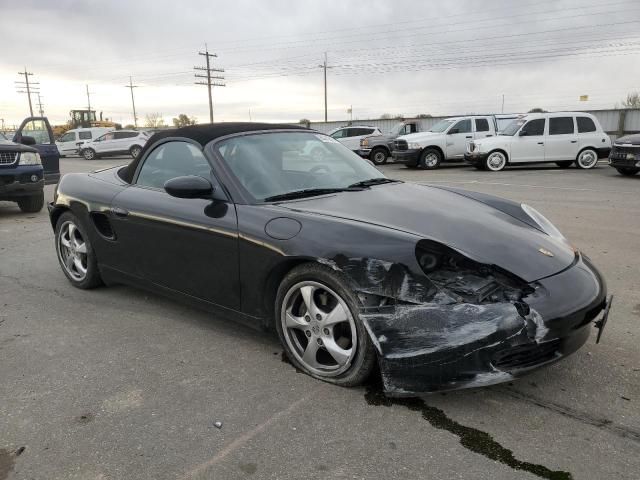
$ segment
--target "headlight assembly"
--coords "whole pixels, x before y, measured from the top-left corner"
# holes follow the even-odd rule
[[[420,149],[423,147],[418,143],[408,143],[408,149]]]
[[[41,165],[41,161],[39,153],[27,152],[20,152],[19,165]]]

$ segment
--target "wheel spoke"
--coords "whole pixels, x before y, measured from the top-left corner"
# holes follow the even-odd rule
[[[76,226],[72,223],[69,223],[68,226],[68,236],[70,240],[73,240],[74,235],[76,230]]]
[[[290,312],[286,312],[286,323],[287,328],[291,328],[304,329],[309,327],[308,323],[304,319],[300,317],[295,316]]]
[[[319,347],[315,340],[310,340],[307,345],[304,352],[302,358],[305,363],[313,368],[317,368],[321,366],[317,361],[316,356]]]
[[[74,258],[72,255],[68,254],[64,259],[65,265],[66,265],[68,270],[71,270],[74,264]]]
[[[76,251],[77,253],[86,254],[87,252],[86,242],[81,242],[76,240],[75,245]]]
[[[339,302],[331,311],[322,322],[322,326],[331,326],[339,323],[348,321],[348,317],[347,313]]]
[[[85,274],[87,270],[83,265],[80,259],[76,257],[75,257],[73,261],[73,263],[76,269],[79,273],[84,275]]]
[[[351,355],[351,349],[342,349],[335,341],[332,337],[324,339],[324,346],[327,351],[340,366],[343,366],[349,359]]]
[[[317,288],[310,286],[305,286],[301,288],[300,287],[300,291],[308,313],[313,319],[315,316],[319,311],[314,299],[314,293]]]
[[[67,248],[69,248],[71,244],[70,243],[69,239],[65,237],[65,236],[63,232],[60,236],[60,241],[63,246]]]

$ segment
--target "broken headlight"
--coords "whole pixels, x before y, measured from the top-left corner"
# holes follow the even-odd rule
[[[471,259],[457,251],[443,244],[429,240],[421,240],[416,246],[416,255],[418,262],[426,276],[439,290],[455,301],[476,304],[506,302],[520,304],[522,298],[534,290],[525,281],[493,265],[484,264]]]

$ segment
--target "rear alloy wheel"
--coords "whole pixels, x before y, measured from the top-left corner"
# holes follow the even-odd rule
[[[84,289],[94,288],[102,283],[97,264],[96,258],[88,237],[75,216],[70,212],[65,212],[60,217],[56,225],[55,242],[58,259],[63,271],[72,284],[76,287]]]
[[[295,366],[314,377],[332,383],[345,386],[352,386],[360,384],[370,375],[375,363],[375,351],[361,321],[357,316],[357,305],[354,295],[349,291],[345,281],[325,267],[317,264],[305,264],[294,269],[285,278],[280,286],[276,300],[277,330],[288,357]]]
[[[140,146],[136,145],[135,145],[130,148],[130,154],[134,160],[135,159],[139,156],[139,155],[142,149]]]
[[[598,158],[596,151],[592,149],[585,149],[579,153],[575,163],[579,168],[584,169],[590,169],[594,168],[597,164]]]
[[[83,149],[81,153],[85,160],[94,160],[96,157],[96,151],[90,148],[85,148],[87,149]]]
[[[442,155],[438,150],[431,148],[426,148],[421,154],[419,164],[421,168],[426,169],[434,169],[438,168],[442,160]]]
[[[570,161],[559,161],[555,162],[558,167],[565,169],[570,167],[574,162],[569,160]]]
[[[37,213],[43,208],[44,204],[44,192],[40,192],[37,194],[21,198],[17,200],[18,205],[21,211],[27,213]]]
[[[616,167],[616,170],[621,174],[627,176],[631,176],[636,175],[639,171],[640,173],[640,169],[636,168],[622,167]]]
[[[381,165],[387,162],[388,155],[388,151],[385,149],[380,147],[376,147],[371,151],[370,156],[370,160],[376,165]]]
[[[506,165],[507,161],[506,154],[500,151],[495,151],[490,153],[487,157],[485,161],[485,169],[496,172],[504,169]]]

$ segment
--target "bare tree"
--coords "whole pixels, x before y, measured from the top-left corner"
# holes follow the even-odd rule
[[[546,113],[547,111],[541,108],[537,107],[536,108],[532,108],[528,113]]]
[[[384,113],[379,117],[382,119],[392,119],[393,117],[393,115],[389,113]]]
[[[640,93],[638,92],[632,92],[627,95],[626,99],[622,101],[622,107],[625,108],[633,108],[635,109],[640,108]]]
[[[146,115],[145,124],[146,127],[155,128],[162,127],[166,126],[166,124],[161,113],[151,113]]]
[[[188,115],[184,114],[179,114],[178,117],[174,117],[173,120],[173,124],[174,126],[179,128],[180,127],[188,126],[197,124],[197,120],[196,117],[189,117]]]

